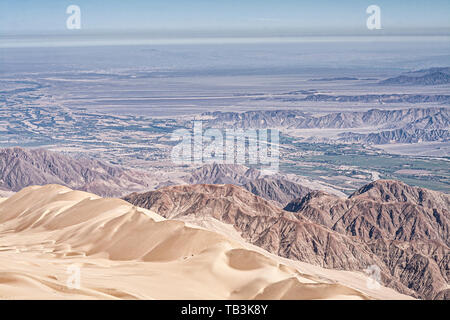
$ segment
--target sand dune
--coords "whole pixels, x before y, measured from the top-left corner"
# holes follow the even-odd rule
[[[104,199],[88,193],[76,191],[57,185],[28,187],[0,203],[0,299],[255,299],[371,299],[373,295],[321,276],[300,272],[295,266],[282,263],[275,257],[261,250],[257,251],[249,250],[238,238],[228,237],[223,233],[210,231],[175,220],[167,220],[150,211],[135,207],[120,199]],[[69,267],[80,267],[80,289],[72,289],[66,285],[70,276]],[[384,287],[377,298],[407,298]]]

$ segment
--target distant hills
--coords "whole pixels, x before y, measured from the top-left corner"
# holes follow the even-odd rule
[[[443,67],[441,68],[434,68],[424,69],[416,71],[406,73],[402,75],[395,77],[386,79],[379,82],[380,84],[385,85],[435,85],[450,84],[450,67]]]
[[[270,176],[265,176],[258,170],[239,165],[220,164],[214,163],[204,165],[174,177],[167,173],[149,172],[122,167],[87,158],[77,159],[63,154],[42,149],[26,149],[17,147],[0,149],[0,197],[7,196],[28,186],[35,185],[59,184],[78,190],[91,192],[104,197],[120,197],[130,193],[155,189],[159,187],[177,184],[229,184],[240,185],[253,193],[271,201],[278,206],[282,207],[295,198],[311,190],[310,188],[300,183],[290,180],[281,174]],[[323,186],[323,189],[332,190]],[[316,183],[314,188],[319,187]]]
[[[432,108],[416,108],[389,110],[372,109],[367,111],[339,112],[318,116],[295,110],[259,111],[249,111],[241,113],[233,112],[216,112],[204,113],[209,117],[206,121],[209,126],[215,127],[262,128],[303,129],[341,129],[373,128],[374,132],[366,133],[342,132],[332,139],[347,142],[358,142],[370,144],[407,143],[413,143],[431,141],[448,141],[450,124],[450,108],[438,107]]]
[[[413,130],[403,129],[398,129],[394,130],[384,131],[366,134],[352,133],[345,133],[339,134],[339,140],[343,141],[362,142],[370,144],[388,144],[393,142],[398,143],[409,143],[428,142],[443,141],[441,142],[449,141],[450,137],[450,132],[447,130],[429,130],[417,129]]]
[[[262,176],[261,172],[255,169],[249,168],[242,165],[228,164],[221,164],[213,163],[204,165],[193,171],[190,175],[188,182],[191,184],[231,184],[240,185],[245,184],[249,182]]]
[[[311,79],[308,81],[319,81],[317,82],[324,81],[346,81],[359,80],[358,78],[354,77],[333,77],[331,78],[325,78]]]
[[[446,94],[421,94],[399,93],[386,94],[386,93],[354,95],[334,95],[319,93],[314,93],[302,98],[288,99],[285,101],[316,102],[352,103],[372,103],[376,104],[399,103],[417,104],[422,103],[433,103],[450,104],[450,95]]]
[[[434,68],[423,69],[415,71],[406,72],[398,76],[385,79],[378,82],[379,84],[384,85],[425,85],[423,86],[432,85],[441,85],[450,83],[450,67],[432,67]],[[344,81],[359,80],[359,78],[353,77],[332,77],[330,78],[324,78],[310,79],[309,81],[321,82]],[[369,79],[372,80],[377,80],[375,79]]]
[[[149,188],[152,181],[152,176],[144,172],[136,170],[130,170],[115,166],[96,160],[86,158],[76,159],[59,153],[53,152],[43,149],[27,149],[16,147],[12,148],[0,149],[0,189],[16,192],[27,186],[34,185],[57,184],[64,185],[76,189],[91,192],[103,196],[111,197],[120,196],[133,191],[141,191]]]
[[[258,170],[240,165],[219,164],[215,163],[204,165],[192,172],[188,180],[189,184],[231,184],[240,186],[254,194],[272,202],[277,205],[282,207],[300,195],[303,195],[312,190],[307,181],[300,183],[292,180],[281,174],[267,176],[263,174]],[[311,188],[316,189],[317,185]],[[327,188],[329,191],[331,188]]]
[[[270,127],[299,128],[355,128],[371,126],[387,128],[396,128],[407,125],[411,128],[416,124],[420,124],[420,128],[424,128],[424,122],[426,122],[427,128],[431,127],[435,129],[446,129],[450,124],[450,108],[410,108],[406,109],[387,110],[373,109],[366,111],[344,112],[339,112],[318,116],[295,110],[253,111],[249,111],[240,113],[236,112],[208,112],[203,115],[211,117],[206,120],[207,124],[214,127],[264,128]]]
[[[349,270],[362,270],[371,265],[377,265],[382,273],[383,283],[401,292],[429,299],[450,299],[448,271],[450,260],[449,240],[450,220],[450,196],[445,194],[421,188],[413,187],[397,181],[379,180],[363,187],[347,198],[334,196],[322,191],[313,191],[290,202],[284,210],[240,187],[229,185],[211,185],[203,184],[166,187],[158,190],[140,194],[134,193],[123,198],[134,205],[150,209],[167,218],[179,218],[187,216],[212,217],[233,226],[248,241],[280,256],[307,262],[325,267]]]

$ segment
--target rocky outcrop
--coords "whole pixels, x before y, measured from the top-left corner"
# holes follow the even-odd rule
[[[241,185],[258,178],[261,177],[261,173],[258,170],[246,167],[242,165],[230,164],[223,164],[213,163],[204,165],[194,170],[190,175],[188,182],[191,184],[230,184]]]
[[[242,185],[243,188],[265,199],[271,200],[283,206],[287,205],[291,201],[298,197],[300,197],[305,195],[312,190],[309,188],[288,180],[282,179],[270,178],[266,177],[268,178],[263,178],[252,180]]]
[[[285,210],[296,213],[339,233],[358,238],[368,245],[371,251],[378,256],[389,269],[390,274],[407,286],[419,293],[421,297],[428,298],[444,297],[449,282],[450,258],[449,246],[450,242],[450,195],[417,187],[413,187],[397,181],[379,180],[366,185],[354,193],[348,198],[341,198],[321,192],[313,192],[302,198],[293,201],[286,206]]]

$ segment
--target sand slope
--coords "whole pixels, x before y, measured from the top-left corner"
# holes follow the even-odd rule
[[[122,200],[103,198],[57,185],[27,187],[6,200],[0,202],[0,299],[9,299],[178,299],[331,299],[335,298],[356,299],[368,299],[372,297],[360,291],[329,280],[299,272],[295,267],[283,264],[271,255],[246,249],[241,243],[222,234],[190,226],[181,221],[167,220],[148,210],[137,208]],[[81,289],[71,289],[65,285],[70,275],[67,268],[71,266],[80,266],[81,278]],[[401,298],[402,296],[389,291],[392,297]]]

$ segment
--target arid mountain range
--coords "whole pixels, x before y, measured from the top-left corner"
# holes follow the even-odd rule
[[[0,149],[0,190],[5,196],[20,190],[25,187],[34,185],[59,184],[78,190],[86,191],[105,197],[120,197],[130,193],[156,189],[163,186],[178,184],[195,184],[199,183],[216,184],[228,183],[242,186],[255,194],[272,201],[280,206],[284,206],[290,201],[310,190],[310,188],[300,183],[295,182],[283,175],[265,176],[258,170],[239,165],[208,164],[182,174],[172,175],[168,173],[130,169],[105,163],[100,161],[86,158],[77,159],[63,154],[40,149],[15,148]],[[304,179],[298,178],[305,184],[309,184],[314,189],[321,189],[339,193],[331,188],[316,183],[312,184]]]
[[[231,225],[249,242],[280,256],[313,264],[328,268],[360,271],[374,264],[380,268],[384,284],[401,292],[421,298],[434,299],[449,299],[448,276],[450,257],[448,238],[450,221],[449,207],[450,197],[446,194],[409,186],[400,182],[380,180],[361,188],[348,198],[342,198],[320,191],[314,191],[288,204],[284,210],[240,187],[229,185],[196,185],[172,186],[141,194],[131,194],[124,199],[137,206],[147,208],[167,218],[178,219],[187,216],[210,217]]]
[[[241,113],[231,112],[215,112],[205,113],[206,121],[209,126],[218,127],[261,128],[302,129],[364,129],[371,128],[369,133],[349,132],[342,132],[336,135],[333,140],[345,142],[354,142],[368,144],[408,143],[427,142],[449,142],[450,108],[409,108],[411,109],[387,110],[372,109],[367,111],[349,112],[337,112],[324,115],[312,115],[302,111],[290,110],[262,111],[249,111]]]
[[[423,129],[396,129],[394,130],[384,131],[366,134],[353,133],[351,132],[339,134],[339,140],[347,142],[363,142],[367,144],[376,144],[378,145],[394,143],[409,143],[407,144],[422,142],[439,142],[437,141],[446,142],[450,140],[450,131],[443,129],[433,129],[429,130]]]
[[[15,148],[0,149],[0,189],[15,192],[20,190],[25,187],[33,185],[58,184],[67,186],[76,189],[95,193],[100,195],[109,197],[120,196],[129,190],[139,191],[150,187],[151,179],[151,175],[141,171],[133,170],[125,170],[117,166],[110,165],[100,161],[86,158],[77,159],[58,153],[52,152],[42,149],[27,149],[15,147]]]
[[[331,113],[326,115],[318,116],[295,110],[253,111],[249,111],[241,113],[233,112],[214,112],[204,113],[204,116],[208,116],[207,121],[208,125],[213,127],[232,126],[243,128],[264,128],[268,127],[299,128],[348,128],[371,127],[369,126],[384,128],[399,128],[407,126],[411,129],[416,127],[420,129],[441,129],[448,128],[450,123],[450,108],[409,108],[411,109],[388,110],[372,109],[367,111],[341,112]]]
[[[386,79],[380,82],[380,84],[385,85],[435,85],[450,84],[450,67],[440,67],[438,68],[432,68],[408,72],[402,75],[395,77]]]

